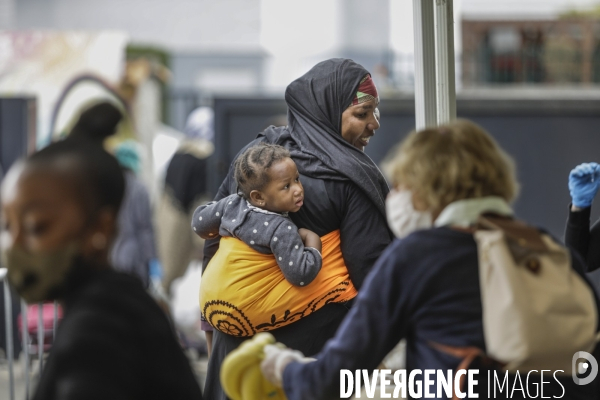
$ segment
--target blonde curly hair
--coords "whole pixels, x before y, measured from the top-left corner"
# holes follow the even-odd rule
[[[496,142],[484,129],[470,121],[459,119],[447,124],[411,133],[404,139],[389,167],[390,178],[394,187],[409,189],[418,200],[431,210],[441,211],[449,204],[458,200],[491,196],[498,196],[511,203],[516,198],[519,187],[512,158],[505,153]]]

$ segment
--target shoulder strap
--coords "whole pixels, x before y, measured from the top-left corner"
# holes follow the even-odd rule
[[[514,218],[492,214],[484,214],[479,217],[476,226],[477,231],[500,231],[505,239],[506,245],[515,263],[520,264],[525,261],[525,266],[536,274],[539,270],[539,262],[538,258],[539,254],[551,252],[551,250],[544,240],[542,232],[538,229]]]
[[[499,230],[503,232],[507,240],[523,248],[539,252],[547,252],[549,250],[542,238],[542,234],[539,229],[528,225],[523,222],[510,217],[502,216],[495,214],[483,214],[478,219],[476,227],[481,230]]]

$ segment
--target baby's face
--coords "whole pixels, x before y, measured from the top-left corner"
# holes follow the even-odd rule
[[[268,171],[269,178],[269,182],[261,192],[262,192],[265,203],[261,208],[275,212],[295,212],[299,210],[303,204],[304,196],[303,186],[300,181],[298,172],[295,162],[290,158],[285,158],[270,167]]]

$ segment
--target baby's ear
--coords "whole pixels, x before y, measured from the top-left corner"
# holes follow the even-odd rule
[[[262,193],[258,190],[252,190],[250,193],[250,200],[254,203],[259,203],[264,201],[264,197]]]

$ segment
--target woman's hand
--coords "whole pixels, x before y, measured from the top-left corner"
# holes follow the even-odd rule
[[[311,247],[317,249],[320,253],[322,250],[322,243],[320,237],[314,232],[304,228],[299,228],[298,232],[303,242],[305,247]]]
[[[271,383],[278,387],[282,387],[283,385],[282,379],[285,368],[289,363],[294,362],[306,363],[315,361],[315,359],[306,357],[299,351],[287,348],[280,343],[266,345],[264,348],[264,358],[260,366],[263,376]]]
[[[598,191],[600,183],[600,164],[592,162],[581,164],[571,171],[569,177],[569,188],[573,206],[571,210],[576,211],[580,209],[590,207],[594,198]]]

